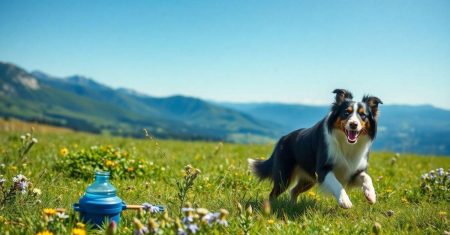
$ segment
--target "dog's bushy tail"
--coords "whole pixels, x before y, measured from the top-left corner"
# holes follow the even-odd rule
[[[262,160],[248,159],[249,166],[252,172],[261,180],[271,177],[272,173],[273,163],[273,156],[266,160]]]

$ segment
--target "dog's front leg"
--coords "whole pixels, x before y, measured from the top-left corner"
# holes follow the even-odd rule
[[[330,171],[326,174],[324,179],[320,187],[321,187],[323,191],[330,193],[334,195],[338,202],[339,206],[345,209],[348,209],[352,207],[352,204],[345,190],[340,182],[336,178],[334,173]]]
[[[362,187],[362,189],[367,200],[370,204],[374,204],[376,201],[376,195],[375,190],[373,186],[371,177],[365,172],[364,171],[357,175],[357,176],[355,180],[357,185]]]

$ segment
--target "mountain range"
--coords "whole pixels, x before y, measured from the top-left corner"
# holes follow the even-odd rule
[[[193,140],[216,140],[246,143],[264,142],[273,141],[292,130],[313,125],[328,113],[330,106],[314,106],[295,104],[269,103],[218,103],[187,96],[154,97],[124,88],[115,89],[89,78],[77,75],[63,78],[55,77],[41,71],[29,72],[13,64],[0,62],[0,116],[7,118],[18,118],[24,120],[41,122],[59,126],[66,126],[76,130],[114,135],[142,137],[144,128],[157,137]],[[374,144],[374,149],[404,152],[412,152],[441,155],[450,155],[450,111],[436,108],[431,106],[382,105],[381,110],[379,133]]]

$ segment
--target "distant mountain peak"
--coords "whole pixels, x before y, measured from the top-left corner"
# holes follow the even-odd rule
[[[13,64],[0,62],[0,77],[2,78],[1,82],[2,86],[0,88],[3,93],[10,94],[15,94],[17,86],[21,86],[26,89],[32,90],[36,90],[40,89],[40,86],[38,80],[23,69]]]

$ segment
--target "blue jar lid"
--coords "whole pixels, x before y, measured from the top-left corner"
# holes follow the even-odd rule
[[[109,197],[93,197],[89,194],[85,194],[82,198],[80,198],[78,211],[93,214],[112,214],[119,213],[126,208],[126,206],[124,202],[117,196]]]

